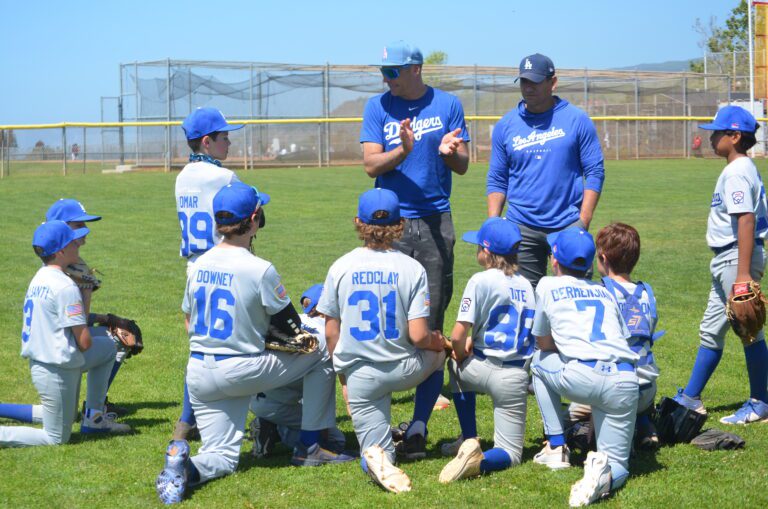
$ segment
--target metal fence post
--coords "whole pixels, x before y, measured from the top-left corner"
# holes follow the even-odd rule
[[[635,158],[639,160],[639,121],[635,119]],[[639,82],[636,76],[634,83],[635,83],[635,116],[639,116]]]
[[[85,174],[87,169],[86,167],[87,165],[87,134],[86,127],[83,127],[83,168],[82,173]]]
[[[688,141],[689,137],[689,122],[684,120],[683,133],[683,157],[688,158],[689,156],[689,145]],[[691,116],[691,107],[688,103],[687,98],[687,78],[683,77],[682,81],[683,87],[683,109],[684,115]]]
[[[0,179],[4,178],[5,168],[5,154],[6,134],[4,130],[0,130]]]
[[[324,96],[323,100],[324,104],[324,115],[326,119],[330,118],[330,65],[327,61],[324,72]],[[325,161],[327,166],[330,166],[331,156],[331,123],[326,122],[323,129],[325,140],[324,148],[325,150]]]
[[[317,151],[318,163],[318,167],[322,167],[322,136],[323,126],[322,122],[318,122],[317,137]]]
[[[169,57],[167,60],[167,122],[171,122],[172,107],[171,100],[172,96],[171,91],[171,61]],[[166,124],[165,129],[165,134],[166,146],[165,157],[166,161],[165,166],[165,172],[169,172],[171,163],[171,149],[170,128],[169,124]]]
[[[474,64],[473,100],[473,112],[476,117],[478,114],[478,77],[477,64]],[[477,139],[479,142],[478,124],[478,120],[473,120],[471,130],[471,138]],[[472,143],[470,154],[472,162],[477,162],[477,147],[478,143]]]
[[[67,145],[66,134],[66,126],[62,126],[62,150],[63,167],[62,169],[64,177],[67,175],[67,158],[66,149]]]

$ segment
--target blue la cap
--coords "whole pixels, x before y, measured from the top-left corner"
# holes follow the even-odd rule
[[[463,241],[481,246],[496,254],[503,255],[515,254],[518,250],[518,243],[522,240],[521,233],[517,225],[500,217],[491,217],[484,221],[479,231],[467,231],[462,237]]]
[[[215,132],[226,131],[231,131],[243,128],[245,125],[235,125],[229,124],[223,114],[218,109],[210,107],[202,107],[196,109],[183,120],[182,127],[188,140],[196,139]]]
[[[85,227],[74,230],[69,227],[64,221],[58,220],[44,222],[36,228],[33,237],[32,245],[42,248],[41,256],[50,256],[63,249],[73,241],[84,237],[89,233],[89,229]]]
[[[323,288],[323,284],[315,284],[305,291],[301,296],[299,302],[303,302],[305,298],[309,299],[309,303],[303,307],[303,313],[307,314],[318,304]]]
[[[260,207],[269,203],[270,197],[265,193],[259,192],[257,188],[247,185],[241,182],[235,182],[223,187],[215,194],[213,201],[213,207],[214,215],[222,211],[230,212],[233,216],[229,218],[216,218],[216,223],[224,225],[228,225],[237,223],[249,217]]]
[[[757,129],[757,122],[753,115],[745,109],[738,106],[729,105],[724,107],[718,111],[712,123],[699,125],[699,128],[707,130],[724,130],[746,132],[755,132]]]
[[[547,240],[551,248],[553,256],[562,265],[573,270],[586,270],[591,267],[595,253],[595,244],[592,235],[581,227],[572,227],[564,230],[547,235]]]
[[[546,79],[552,78],[555,74],[555,68],[551,59],[544,55],[538,53],[528,56],[522,59],[519,66],[519,75],[517,79],[524,78],[539,84]]]
[[[83,205],[75,199],[66,199],[62,198],[55,202],[48,210],[46,214],[46,221],[60,220],[66,222],[88,222],[102,220],[101,216],[87,214]]]
[[[413,64],[423,64],[423,56],[420,50],[416,47],[409,44],[401,40],[385,45],[383,52],[381,62],[374,65],[383,67],[390,66],[401,66]]]
[[[399,200],[396,194],[391,190],[379,188],[375,188],[367,191],[359,197],[358,216],[363,223],[375,225],[389,225],[394,224],[400,221],[400,211]]]

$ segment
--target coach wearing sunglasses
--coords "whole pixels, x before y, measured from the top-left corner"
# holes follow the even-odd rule
[[[401,40],[386,46],[379,67],[389,91],[371,98],[365,107],[360,138],[363,148],[364,167],[367,174],[376,179],[375,187],[390,189],[398,195],[402,216],[406,218],[404,236],[394,247],[420,262],[426,269],[430,294],[429,328],[442,331],[445,310],[450,302],[453,290],[453,249],[455,238],[449,201],[452,183],[452,172],[462,175],[466,173],[469,160],[467,146],[468,138],[462,105],[457,97],[424,84],[422,73],[423,56],[419,49]]]

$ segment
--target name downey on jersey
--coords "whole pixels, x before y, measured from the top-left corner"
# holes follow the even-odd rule
[[[555,139],[564,138],[566,135],[565,131],[561,128],[557,128],[553,127],[547,131],[532,131],[526,138],[518,135],[512,138],[512,147],[514,151],[519,151],[532,146],[538,145],[542,146],[548,142]]]
[[[351,278],[353,285],[368,285],[372,284],[397,286],[400,275],[396,272],[372,271],[360,271],[356,272],[353,272]]]
[[[603,298],[613,302],[613,296],[608,291],[601,287],[587,288],[572,287],[568,286],[566,287],[552,288],[550,292],[553,301],[584,298]]]
[[[233,283],[234,275],[233,273],[222,272],[204,269],[199,269],[196,274],[195,279],[195,283],[208,284],[219,286],[231,287]]]
[[[411,125],[414,135],[414,139],[418,141],[426,134],[435,131],[443,130],[444,125],[440,117],[437,116],[419,119],[418,116],[413,118]],[[401,144],[400,133],[400,122],[389,122],[384,125],[383,129],[387,145],[394,145]]]

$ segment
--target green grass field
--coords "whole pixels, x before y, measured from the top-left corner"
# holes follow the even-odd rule
[[[30,248],[32,233],[50,204],[59,197],[76,197],[105,220],[94,224],[82,257],[103,273],[104,286],[94,297],[92,310],[136,317],[144,331],[146,350],[121,369],[109,398],[131,409],[123,420],[137,430],[130,436],[83,439],[76,430],[70,444],[57,447],[0,450],[0,507],[158,507],[153,481],[162,467],[164,450],[180,411],[181,388],[188,350],[180,308],[186,264],[178,257],[178,227],[173,197],[174,174],[36,176],[17,173],[0,182],[0,207],[4,241],[0,249],[0,271],[6,275],[0,291],[0,401],[36,403],[39,398],[30,380],[27,363],[19,357],[23,294],[39,263]],[[660,326],[668,331],[655,350],[660,370],[659,395],[669,395],[685,384],[698,347],[697,331],[709,287],[709,253],[704,240],[710,197],[722,163],[716,160],[608,162],[606,185],[591,230],[618,219],[636,226],[644,244],[635,276],[653,284],[659,304]],[[521,466],[479,479],[441,486],[436,478],[448,459],[439,456],[439,444],[454,438],[459,430],[453,407],[432,415],[427,460],[403,464],[413,481],[414,491],[394,497],[371,484],[356,463],[312,469],[290,467],[287,449],[269,460],[253,460],[246,442],[237,474],[196,488],[184,505],[191,507],[283,507],[472,506],[565,507],[571,484],[582,476],[579,467],[554,473],[530,461],[542,442],[541,420],[533,397],[529,401],[524,461]],[[373,184],[358,166],[349,168],[260,170],[240,173],[242,178],[273,196],[267,210],[267,226],[254,242],[257,253],[275,264],[294,300],[311,284],[322,281],[331,262],[358,244],[352,226],[358,194]],[[617,495],[602,504],[606,507],[768,506],[766,451],[768,447],[768,424],[734,429],[748,441],[743,451],[706,453],[685,445],[637,456],[631,463],[633,476]],[[703,396],[711,416],[707,426],[723,428],[717,420],[740,406],[749,394],[741,343],[731,334],[722,361]],[[486,165],[474,165],[466,176],[454,179],[453,206],[457,235],[480,226],[485,214],[484,182]],[[456,247],[455,293],[445,327],[450,330],[461,292],[469,277],[477,270],[473,246],[459,242]],[[478,428],[482,438],[492,437],[492,408],[486,396],[478,398]],[[408,396],[396,395],[392,422],[408,419],[413,407]],[[338,423],[353,445],[356,441],[338,391]]]

